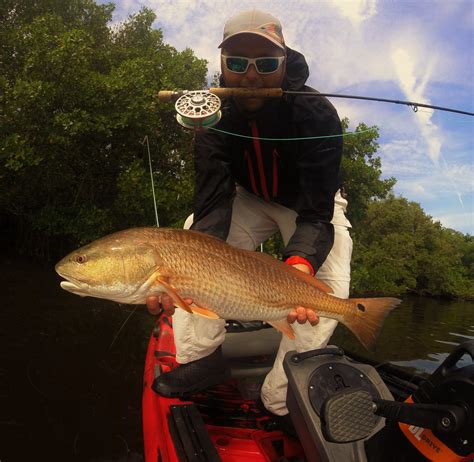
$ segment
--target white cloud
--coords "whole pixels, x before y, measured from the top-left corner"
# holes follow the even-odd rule
[[[420,203],[425,211],[441,222],[443,226],[453,228],[465,233],[473,233],[472,218],[474,214],[473,206],[474,188],[474,163],[452,158],[442,162],[436,165],[431,162],[424,153],[424,143],[414,139],[398,139],[382,145],[380,150],[383,166],[384,176],[394,176],[398,179],[395,188],[395,192],[412,201]]]
[[[350,1],[344,0],[333,0],[334,5],[336,6],[342,16],[348,18],[354,26],[359,26],[363,22],[371,18],[376,15],[377,11],[377,0],[354,0]]]
[[[430,105],[431,103],[425,95],[426,86],[431,76],[433,57],[430,65],[426,68],[420,65],[421,64],[409,50],[402,48],[397,48],[392,53],[391,58],[394,63],[397,76],[400,86],[408,100],[422,103]],[[438,128],[432,121],[433,110],[425,109],[415,116],[415,120],[421,132],[428,147],[428,154],[434,163],[438,164],[442,143],[442,139]]]
[[[397,186],[410,196],[416,192],[426,191],[424,198],[442,197],[446,196],[451,197],[459,195],[463,196],[474,193],[474,163],[450,160],[442,162],[438,165],[433,164],[427,160],[424,149],[424,144],[418,139],[397,139],[381,145],[380,150],[385,176],[393,175],[398,178]]]
[[[435,214],[433,215],[433,219],[440,222],[445,227],[455,229],[467,234],[474,235],[474,212],[471,207],[470,212],[457,213]]]

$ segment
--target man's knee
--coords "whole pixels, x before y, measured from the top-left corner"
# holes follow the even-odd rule
[[[230,229],[229,234],[227,238],[227,243],[233,246],[241,249],[250,250],[255,250],[258,244],[255,241],[255,240],[249,231],[242,225],[238,223],[234,220],[232,220]]]
[[[330,287],[333,291],[331,295],[340,298],[345,299],[349,297],[350,287],[350,280],[342,279],[332,279],[321,277],[318,275],[315,276],[322,281]]]

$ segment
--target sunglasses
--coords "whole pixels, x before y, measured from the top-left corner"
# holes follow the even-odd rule
[[[248,57],[230,56],[222,55],[222,58],[228,71],[235,73],[242,74],[246,73],[250,65],[253,64],[259,74],[270,74],[275,72],[279,69],[285,58],[284,56],[272,57],[246,58]]]

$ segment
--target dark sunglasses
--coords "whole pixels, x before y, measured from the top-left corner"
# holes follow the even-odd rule
[[[227,69],[231,72],[241,74],[246,73],[250,64],[254,64],[256,69],[259,74],[270,74],[275,72],[279,69],[285,58],[284,56],[272,57],[265,57],[251,58],[235,56],[231,56],[221,55]]]

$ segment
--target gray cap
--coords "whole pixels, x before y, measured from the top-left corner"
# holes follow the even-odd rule
[[[268,13],[254,9],[252,10],[239,13],[231,17],[225,24],[224,29],[223,40],[218,48],[222,48],[226,41],[235,36],[241,34],[254,34],[265,38],[282,49],[285,49],[285,45],[280,21],[275,17]]]

